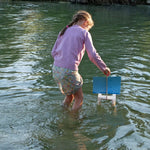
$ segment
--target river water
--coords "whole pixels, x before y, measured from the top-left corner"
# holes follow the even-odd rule
[[[0,2],[0,150],[150,150],[150,62],[150,6],[121,6],[117,5],[113,6],[99,6],[77,5],[68,3],[28,2],[16,2],[4,3]],[[89,60],[86,53],[80,65],[80,73],[84,80],[83,93],[84,91],[84,103],[81,111],[75,115],[62,108],[61,104],[64,97],[60,92],[52,78],[52,72],[51,72],[53,60],[50,54],[58,33],[71,19],[73,13],[81,9],[87,10],[92,14],[95,25],[90,31],[92,35],[95,47],[107,65],[111,68],[112,76],[121,76],[121,94],[117,96],[117,103],[116,108],[112,108],[110,101],[103,101],[101,105],[97,105],[97,94],[92,93],[93,76],[104,76]]]

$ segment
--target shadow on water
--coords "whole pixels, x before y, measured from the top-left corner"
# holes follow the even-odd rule
[[[26,144],[32,146],[29,148],[36,148],[36,144],[38,143],[38,148],[39,147],[46,149],[70,150],[70,148],[74,150],[78,149],[82,150],[93,149],[99,149],[99,147],[103,147],[103,145],[107,145],[107,142],[111,144],[118,139],[123,138],[130,134],[134,132],[133,128],[130,127],[128,120],[123,116],[128,113],[124,108],[124,112],[121,107],[115,111],[111,106],[104,102],[101,106],[96,106],[96,104],[91,102],[91,104],[85,102],[85,104],[83,108],[79,114],[73,114],[66,110],[60,107],[60,103],[56,101],[54,102],[47,100],[43,98],[41,102],[37,106],[39,107],[37,112],[33,112],[38,114],[33,120],[35,127],[36,127],[32,133],[32,136],[28,139]],[[115,137],[114,141],[111,141],[112,138]],[[119,132],[118,130],[119,126],[120,128]],[[37,143],[34,143],[36,140]]]
[[[0,24],[0,89],[0,149],[10,149],[15,150],[19,149],[70,150],[86,150],[123,149],[131,149],[136,150],[140,149],[147,150],[149,147],[150,125],[149,120],[149,107],[150,109],[149,96],[150,92],[149,87],[150,80],[149,59],[149,10],[150,8],[146,6],[128,7],[117,6],[107,7],[72,5],[68,3],[41,3],[22,2],[18,3],[9,3],[6,5],[0,5],[0,20],[2,20]],[[53,80],[51,71],[53,59],[50,54],[52,47],[61,28],[69,22],[73,13],[80,9],[84,9],[90,12],[93,16],[95,22],[95,26],[91,31],[95,47],[101,55],[112,71],[112,75],[118,75],[122,77],[122,84],[121,95],[117,95],[117,105],[116,109],[112,108],[110,102],[103,101],[101,106],[97,106],[97,95],[92,94],[92,80],[93,76],[102,76],[102,74],[88,59],[86,54],[80,66],[80,72],[84,80],[83,92],[84,90],[84,103],[81,112],[75,116],[68,111],[61,108],[61,104],[64,97],[60,93]],[[143,13],[143,8],[148,11]]]

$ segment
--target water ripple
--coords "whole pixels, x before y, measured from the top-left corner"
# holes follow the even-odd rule
[[[0,149],[34,149],[36,150],[45,148],[48,149],[96,149],[106,149],[115,150],[119,149],[146,150],[149,148],[150,131],[150,87],[150,77],[149,33],[150,29],[149,14],[145,12],[145,8],[149,13],[149,7],[145,6],[131,7],[112,6],[112,7],[78,6],[69,4],[43,3],[20,2],[16,3],[14,2],[0,7],[0,21],[0,80],[0,139]],[[87,56],[84,57],[83,62],[79,68],[84,79],[84,84],[83,88],[84,94],[84,103],[81,112],[75,116],[66,110],[62,109],[60,105],[64,97],[59,91],[53,80],[51,71],[53,60],[50,54],[53,45],[56,39],[58,33],[64,24],[67,24],[71,15],[79,8],[89,10],[94,14],[94,18],[96,23],[95,27],[91,30],[95,46],[100,54],[112,71],[112,76],[121,76],[122,81],[121,86],[121,94],[117,96],[117,107],[112,109],[111,102],[103,101],[101,106],[97,106],[97,95],[92,95],[92,77],[103,75],[88,60]]]

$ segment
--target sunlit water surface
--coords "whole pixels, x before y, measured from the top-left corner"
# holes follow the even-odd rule
[[[146,150],[150,149],[150,61],[150,6],[102,6],[75,5],[68,3],[42,3],[38,2],[34,3],[25,2],[13,3],[1,3],[0,4],[0,150],[83,150]],[[84,90],[84,102],[81,113],[74,115],[63,109],[61,105],[63,98],[52,78],[52,72],[51,72],[53,60],[50,54],[58,33],[71,19],[73,13],[81,9],[89,11],[92,15],[95,22],[95,25],[91,31],[95,47],[103,59],[111,69],[113,76],[121,76],[122,80],[121,87],[121,94],[117,96],[117,104],[115,109],[111,106],[111,102],[107,101],[103,101],[100,107],[97,104],[97,94],[92,94],[92,84],[94,76],[104,76],[89,60],[86,53],[80,67],[80,72],[84,80],[83,92]]]

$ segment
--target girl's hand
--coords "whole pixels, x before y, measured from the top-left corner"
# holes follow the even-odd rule
[[[107,76],[109,76],[111,73],[110,69],[107,67],[106,67],[105,71],[103,73]]]

